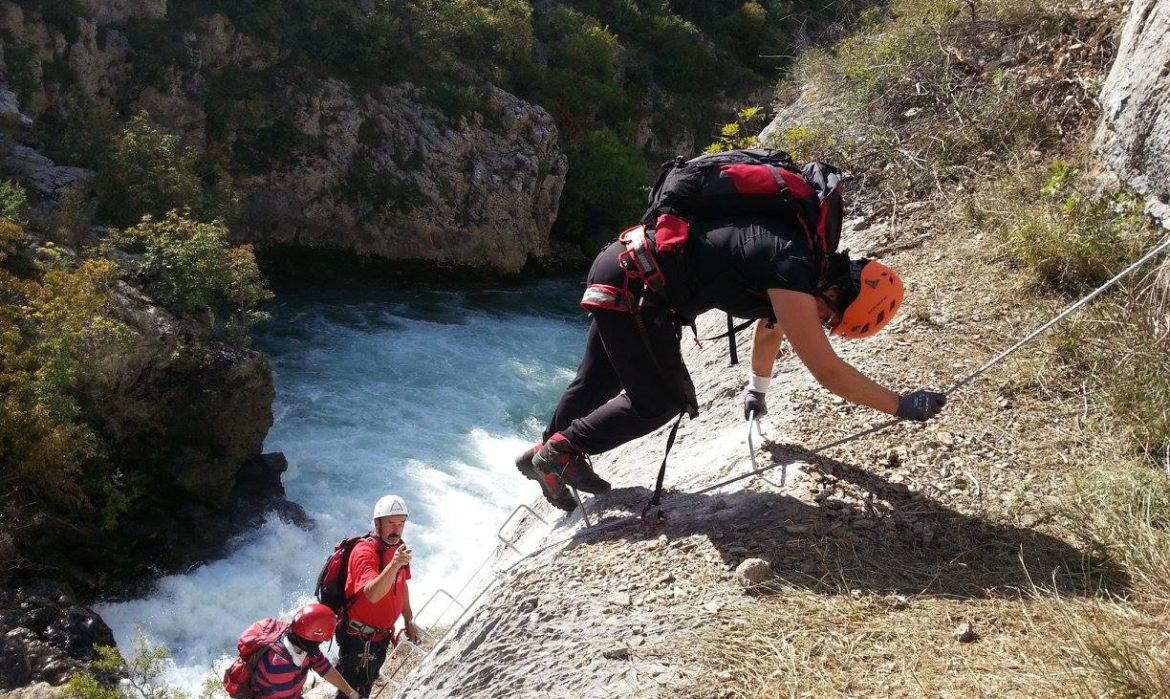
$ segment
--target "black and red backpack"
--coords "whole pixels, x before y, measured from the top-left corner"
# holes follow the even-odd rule
[[[642,280],[648,288],[666,299],[669,305],[677,308],[689,297],[685,256],[692,222],[711,217],[751,214],[773,216],[793,222],[804,233],[810,248],[817,257],[820,275],[825,272],[829,254],[836,251],[841,235],[843,212],[839,169],[826,163],[812,162],[800,168],[785,151],[766,149],[743,149],[703,155],[686,161],[681,157],[663,164],[659,178],[651,191],[649,205],[639,225],[625,231],[620,237],[627,249],[620,260],[628,274]]]

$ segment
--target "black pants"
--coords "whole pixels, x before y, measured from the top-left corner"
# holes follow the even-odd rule
[[[655,430],[694,403],[694,392],[679,350],[679,329],[669,310],[662,306],[650,303],[633,312],[595,310],[588,329],[584,354],[575,376],[563,394],[544,433],[544,440],[559,431],[573,444],[589,454],[601,453]],[[623,247],[615,242],[595,259],[588,281],[621,287],[625,285],[625,275],[617,263],[617,255]]]
[[[339,650],[339,660],[336,668],[351,686],[363,697],[369,697],[374,682],[378,677],[386,656],[390,642],[389,638],[379,641],[371,641],[367,650],[366,642],[363,638],[350,634],[344,621],[338,626],[335,637]],[[361,656],[368,652],[373,657],[363,664]],[[347,699],[339,690],[335,699]]]

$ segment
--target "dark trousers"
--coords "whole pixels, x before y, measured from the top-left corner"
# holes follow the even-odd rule
[[[564,392],[544,433],[545,440],[560,431],[572,444],[590,454],[601,453],[653,431],[694,403],[694,392],[680,354],[678,327],[667,308],[648,303],[635,312],[595,310],[587,332],[584,355],[574,378]],[[589,282],[621,286],[625,284],[624,273],[617,264],[616,252],[621,249],[616,243],[598,256],[590,273]],[[640,317],[644,331],[638,328]]]
[[[335,637],[339,650],[339,659],[336,668],[349,684],[364,697],[369,697],[373,685],[378,676],[386,657],[390,642],[389,638],[378,641],[371,641],[367,648],[367,641],[360,637],[348,633],[347,625],[343,623],[337,627]],[[335,699],[347,699],[339,690]],[[363,659],[363,654],[369,654],[373,658]]]

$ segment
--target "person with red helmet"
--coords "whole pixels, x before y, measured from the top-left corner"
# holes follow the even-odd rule
[[[372,510],[373,532],[354,546],[348,562],[345,595],[350,602],[335,635],[339,650],[339,669],[348,682],[355,686],[361,697],[368,697],[383,664],[389,647],[393,641],[396,622],[401,617],[404,623],[403,633],[414,643],[419,642],[419,630],[414,622],[407,584],[411,577],[410,568],[412,553],[402,537],[408,515],[407,505],[401,496],[390,494],[379,499]],[[348,699],[340,691],[335,699]]]
[[[566,388],[539,442],[516,459],[521,474],[539,483],[548,502],[569,512],[577,505],[566,485],[591,493],[609,492],[611,485],[594,472],[587,458],[654,431],[680,413],[697,414],[696,395],[679,350],[681,329],[706,310],[720,309],[737,318],[757,319],[751,355],[752,372],[743,397],[745,416],[760,416],[768,412],[765,398],[781,343],[786,337],[794,352],[822,386],[845,399],[904,419],[925,420],[937,414],[946,402],[945,394],[923,389],[900,395],[867,377],[838,356],[825,333],[846,338],[870,337],[888,324],[902,303],[905,288],[895,272],[876,260],[852,259],[845,253],[830,253],[826,260],[813,251],[804,232],[782,218],[754,215],[709,218],[692,224],[686,249],[686,270],[682,277],[666,280],[675,289],[658,295],[623,268],[624,241],[615,241],[594,259],[581,305],[591,314],[584,355],[575,377]]]
[[[337,622],[334,612],[323,604],[311,603],[299,608],[279,640],[260,653],[251,676],[250,683],[255,699],[298,699],[311,669],[335,687],[345,699],[358,699],[360,695],[332,665],[319,649],[319,645],[333,635]]]

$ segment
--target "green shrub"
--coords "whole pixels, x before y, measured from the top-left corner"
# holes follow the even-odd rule
[[[227,229],[220,222],[200,223],[175,210],[158,220],[146,217],[138,224],[118,234],[113,242],[141,256],[136,271],[149,294],[159,303],[176,314],[205,319],[215,336],[227,332],[230,339],[244,342],[249,325],[262,316],[257,309],[259,304],[271,298],[272,294],[264,286],[250,246],[231,247],[227,241]]]
[[[125,329],[105,315],[116,268],[110,260],[95,258],[78,262],[49,243],[28,260],[33,242],[21,227],[9,221],[0,221],[0,414],[0,513],[7,527],[27,526],[37,513],[65,506],[75,511],[88,498],[79,481],[84,464],[100,454],[103,445],[84,421],[74,393],[83,377],[91,373],[95,350],[121,338]],[[29,503],[39,504],[30,514]]]
[[[21,185],[11,180],[2,180],[0,184],[0,218],[22,225],[26,225],[28,212],[27,193]]]
[[[784,35],[779,29],[779,21],[771,20],[769,11],[763,4],[753,1],[743,3],[739,8],[722,19],[720,23],[720,39],[741,62],[761,72],[774,70],[778,65],[775,58],[769,57],[785,54],[788,50],[787,41]]]
[[[741,109],[737,112],[735,121],[723,125],[717,140],[705,148],[704,153],[717,153],[723,151],[756,147],[760,144],[756,134],[766,125],[767,115],[763,107],[753,106]]]
[[[809,126],[797,125],[778,131],[765,146],[787,151],[796,161],[802,163],[816,160],[828,162],[848,169],[847,157],[842,147],[840,137],[825,129]]]
[[[478,112],[487,112],[487,93],[485,89],[477,86],[441,81],[428,86],[427,92],[430,103],[441,110],[448,118],[455,119]]]
[[[317,153],[321,150],[321,143],[319,138],[304,133],[288,118],[279,116],[266,125],[256,129],[238,129],[232,149],[232,164],[237,172],[249,174],[262,174],[270,171],[274,167],[286,166],[294,163],[299,156]]]
[[[53,112],[38,119],[34,126],[34,133],[44,144],[46,154],[56,162],[88,168],[100,172],[109,167],[116,137],[123,126],[113,108],[108,103],[87,99],[82,94],[66,93],[56,104]]]
[[[652,68],[655,81],[669,91],[683,95],[700,95],[718,86],[721,77],[717,71],[717,60],[712,42],[693,24],[672,15],[659,15],[651,19],[643,44],[639,46]]]
[[[645,208],[645,189],[649,175],[649,169],[639,150],[624,143],[610,130],[596,130],[588,133],[571,145],[568,155],[570,165],[554,234],[561,239],[580,240],[594,243],[616,237],[617,233],[636,222]]]
[[[181,146],[178,136],[165,133],[153,125],[144,114],[132,118],[118,137],[109,168],[99,176],[100,197],[99,217],[116,225],[130,225],[146,215],[157,217],[176,209],[188,209],[196,217],[207,220],[216,218],[230,220],[235,214],[237,199],[223,177],[213,177],[209,185],[199,171],[207,167],[192,149]]]
[[[125,660],[116,648],[107,646],[97,646],[98,659],[92,663],[93,669],[98,675],[124,678],[124,682],[117,686],[107,686],[97,679],[94,674],[84,672],[75,674],[67,684],[63,695],[64,699],[188,699],[188,695],[181,690],[165,685],[161,679],[171,655],[165,645],[150,646],[140,629],[135,642],[135,652],[130,660]]]
[[[1001,231],[1006,241],[1006,248],[1015,259],[1035,273],[1041,281],[1055,288],[1073,293],[1081,293],[1096,287],[1117,273],[1143,252],[1156,238],[1156,234],[1141,212],[1139,202],[1131,195],[1121,192],[1099,194],[1088,191],[1090,184],[1082,181],[1079,174],[1063,161],[1058,161],[1051,166],[1047,182],[1040,188],[1041,197],[1030,207],[1029,216],[1016,217]]]
[[[584,23],[577,32],[551,48],[555,65],[571,66],[575,74],[603,82],[615,80],[620,74],[624,50],[615,34],[592,19],[584,18]]]
[[[39,61],[34,47],[24,44],[5,41],[3,56],[8,82],[11,88],[22,100],[26,101],[40,87],[37,72]]]

